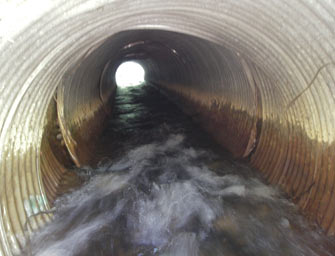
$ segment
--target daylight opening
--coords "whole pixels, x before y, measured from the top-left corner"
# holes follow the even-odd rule
[[[132,61],[128,61],[123,63],[117,68],[117,70],[115,74],[115,78],[117,86],[123,88],[131,86],[135,86],[143,84],[145,81],[145,73],[144,69],[139,63]]]

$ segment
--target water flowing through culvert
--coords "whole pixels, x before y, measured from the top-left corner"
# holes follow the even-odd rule
[[[207,255],[274,255],[333,255],[326,249],[331,242],[315,228],[307,225],[303,218],[298,215],[296,209],[276,188],[266,185],[244,164],[231,160],[228,154],[224,152],[202,131],[196,128],[190,117],[186,116],[154,87],[144,85],[125,89],[118,89],[115,101],[115,110],[107,128],[101,138],[100,164],[95,168],[88,167],[75,170],[86,179],[85,185],[80,188],[57,199],[55,203],[55,217],[53,221],[34,235],[24,255],[52,256],[89,255],[172,255],[176,256]]]

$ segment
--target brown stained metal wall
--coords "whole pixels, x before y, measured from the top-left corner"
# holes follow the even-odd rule
[[[257,129],[256,124],[260,116],[258,105],[257,92],[251,71],[246,61],[242,58],[222,48],[209,43],[205,45],[198,43],[189,39],[189,45],[193,45],[194,48],[198,47],[197,51],[188,53],[194,55],[199,54],[196,59],[201,60],[197,65],[202,70],[206,69],[208,76],[202,77],[200,72],[194,72],[191,83],[184,86],[181,81],[166,81],[158,76],[152,82],[167,89],[181,96],[177,101],[182,102],[188,100],[184,110],[191,115],[201,116],[200,121],[203,127],[209,131],[222,145],[230,150],[235,157],[247,157],[252,151],[255,145],[255,141],[257,134]],[[208,56],[210,49],[212,51],[211,62],[204,61]],[[162,70],[168,70],[170,67],[163,67]],[[180,69],[177,64],[176,69]],[[201,86],[207,83],[207,86]]]
[[[56,94],[54,98],[50,103],[46,115],[46,123],[42,139],[41,146],[40,163],[41,161],[41,174],[42,182],[49,205],[52,206],[56,198],[66,192],[70,189],[82,184],[82,179],[73,171],[74,163],[69,154],[65,144],[64,139],[61,135],[61,131],[58,120],[57,115]]]
[[[101,75],[106,63],[119,63],[125,56],[123,47],[139,40],[145,40],[146,44],[128,51],[146,57],[140,60],[147,70],[147,79],[172,89],[199,104],[197,108],[216,125],[211,128],[226,147],[237,156],[249,156],[251,165],[259,169],[272,184],[280,184],[308,216],[319,223],[330,235],[335,233],[334,173],[335,81],[335,5],[333,1],[277,0],[221,0],[194,0],[96,1],[77,0],[69,1],[19,0],[0,2],[0,242],[0,255],[11,255],[19,251],[24,244],[24,225],[31,214],[48,209],[63,178],[59,178],[56,161],[42,142],[44,131],[47,126],[47,109],[58,86],[59,115],[66,144],[79,165],[85,164],[94,153],[91,133],[98,132],[106,113],[104,104],[111,91],[101,90]],[[43,215],[31,220],[31,227],[38,228],[49,219]],[[157,33],[152,30],[179,32],[175,34]],[[204,40],[191,38],[187,35],[198,37]]]
[[[64,76],[62,82],[57,91],[57,109],[60,126],[65,142],[74,161],[77,166],[89,164],[96,150],[94,142],[101,131],[107,114],[105,105],[113,95],[115,90],[115,86],[112,82],[107,89],[100,82],[104,68],[111,57],[106,48],[109,45],[105,43],[97,49],[91,49],[80,59],[73,66]],[[105,88],[104,93],[105,101],[101,96],[101,88]]]
[[[42,180],[48,202],[52,206],[56,198],[62,195],[72,189],[82,184],[83,180],[72,170],[70,170],[74,168],[66,168],[63,163],[69,160],[67,159],[65,160],[61,158],[58,158],[54,151],[54,149],[56,142],[54,144],[50,144],[50,142],[43,138],[41,148],[43,151],[41,158],[41,170]]]
[[[335,233],[333,224],[334,220],[334,192],[333,188],[334,184],[334,152],[332,127],[334,123],[333,108],[334,107],[333,96],[328,85],[334,86],[332,77],[328,82],[322,81],[322,72],[328,73],[335,72],[329,67],[322,68],[324,70],[318,74],[317,69],[304,84],[306,89],[315,75],[319,76],[319,85],[315,79],[315,84],[306,91],[290,105],[296,96],[287,96],[288,100],[276,111],[269,111],[272,107],[265,107],[263,126],[262,132],[257,150],[252,160],[252,164],[258,169],[261,170],[270,182],[276,184],[280,184],[285,190],[301,208],[310,219],[314,220],[331,234]],[[267,100],[262,102],[274,103],[278,96],[276,91],[262,89],[264,96]],[[291,92],[291,95],[300,95],[295,93]]]

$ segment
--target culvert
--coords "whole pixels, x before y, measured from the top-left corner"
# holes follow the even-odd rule
[[[11,255],[19,252],[25,242],[24,234],[28,217],[48,210],[57,196],[63,192],[67,179],[72,184],[71,177],[66,170],[72,161],[79,167],[94,159],[94,139],[100,131],[113,99],[113,79],[108,76],[125,59],[136,59],[146,68],[146,79],[186,102],[186,110],[194,113],[216,139],[236,157],[246,159],[251,166],[259,170],[270,183],[279,184],[311,221],[316,223],[332,236],[335,230],[334,173],[334,131],[335,25],[335,4],[331,1],[246,1],[131,1],[29,1],[3,1],[0,6],[0,91],[0,105],[1,195],[0,231],[1,239],[0,255]],[[29,225],[34,229],[40,227],[51,218],[47,213],[30,218]],[[54,140],[57,124],[62,132],[63,141]],[[72,159],[64,151],[66,146]]]

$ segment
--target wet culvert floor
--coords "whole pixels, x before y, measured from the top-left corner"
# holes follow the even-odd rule
[[[93,256],[154,255],[189,256],[194,255],[205,256],[216,255],[233,256],[252,255],[256,256],[333,255],[326,245],[333,243],[316,228],[311,226],[298,214],[296,209],[277,188],[265,184],[257,174],[243,163],[233,160],[228,153],[221,149],[192,119],[186,115],[164,95],[154,87],[149,84],[117,90],[114,109],[107,126],[100,138],[101,149],[97,152],[99,165],[74,170],[86,180],[83,186],[57,199],[55,203],[55,214],[53,222],[34,234],[25,255],[52,256]]]

